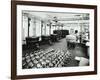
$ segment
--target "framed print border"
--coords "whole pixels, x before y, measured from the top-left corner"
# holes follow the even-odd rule
[[[88,5],[72,4],[56,3],[41,2],[25,1],[11,1],[11,79],[13,80],[18,79],[22,79],[37,78],[52,77],[68,76],[84,75],[90,75],[97,74],[97,6],[95,5]],[[34,74],[28,75],[29,74],[25,75],[17,75],[17,5],[26,5],[37,6],[52,7],[56,7],[67,8],[71,8],[86,9],[93,9],[94,11],[94,71],[76,72],[62,73],[54,73],[42,74],[38,74],[32,75]]]

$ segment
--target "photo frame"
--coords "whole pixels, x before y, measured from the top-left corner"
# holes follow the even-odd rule
[[[17,79],[23,79],[36,78],[55,77],[67,76],[86,75],[90,75],[97,74],[97,6],[95,5],[88,5],[72,4],[56,3],[42,2],[24,1],[11,1],[11,78],[12,80]],[[61,20],[65,21],[64,20],[68,22],[67,19],[62,18],[64,17],[66,17],[76,15],[73,17],[79,17],[76,19],[70,19],[72,20],[76,20],[78,21],[75,23],[67,23],[66,24],[67,27],[68,25],[68,29],[70,28],[71,33],[75,33],[74,32],[77,28],[77,24],[76,23],[79,22],[80,22],[79,26],[83,26],[83,25],[87,27],[88,26],[88,28],[84,28],[85,33],[88,33],[89,31],[89,37],[90,46],[89,53],[90,53],[88,57],[89,57],[89,61],[88,66],[80,66],[62,67],[60,64],[60,67],[51,67],[50,66],[45,68],[36,68],[38,67],[33,68],[22,66],[24,65],[23,60],[23,49],[30,48],[30,45],[33,43],[28,42],[29,45],[26,46],[22,44],[27,44],[27,40],[25,43],[26,36],[28,36],[28,38],[33,36],[33,32],[36,37],[39,36],[39,39],[37,40],[41,41],[40,35],[41,37],[43,33],[44,34],[50,34],[53,32],[48,30],[48,31],[40,27],[38,28],[39,27],[33,28],[38,31],[34,33],[34,29],[31,34],[31,32],[29,28],[27,27],[31,27],[29,26],[34,25],[33,22],[35,23],[34,19],[31,25],[31,23],[32,19],[30,18],[35,18],[35,20],[41,20],[40,23],[38,21],[36,25],[39,25],[43,27],[44,24],[41,23],[45,23],[45,21],[47,21],[46,23],[47,29],[49,25],[49,27],[53,27],[56,25],[56,27],[59,26],[61,26],[56,29],[65,29],[61,27],[65,26],[66,25],[64,24],[63,24],[59,21]],[[29,32],[25,32],[23,28],[23,24],[25,26],[25,30],[26,30],[26,26],[28,31]],[[69,27],[74,25],[74,26],[76,25],[76,29],[72,29]],[[81,22],[80,21],[81,18],[83,22],[88,20],[89,21],[85,24],[84,22],[84,24]],[[76,60],[80,60],[82,58],[76,57],[75,58]],[[29,16],[27,18],[27,19],[25,17],[23,19],[23,15]],[[46,41],[49,41],[49,44],[52,44],[50,40],[49,39]],[[36,45],[38,48],[39,46],[37,43],[33,45]],[[31,52],[34,47],[32,44],[31,49],[32,47]],[[88,17],[83,18],[86,14]],[[63,57],[57,56],[61,59]],[[30,17],[33,15],[36,17]],[[26,20],[26,22],[24,22],[24,20],[25,18]],[[81,14],[82,18],[78,16],[80,16]],[[33,52],[32,55],[32,56],[34,56]],[[28,54],[26,55],[31,55],[32,54]],[[32,65],[34,65],[30,63],[31,62],[28,62]],[[54,24],[53,22],[54,20],[55,22]],[[31,57],[24,55],[27,57]],[[90,24],[87,25],[87,23],[88,23]],[[30,15],[26,15],[29,14],[31,14]],[[46,16],[46,19],[45,17],[43,16]],[[64,34],[63,37],[65,37]],[[36,59],[32,60],[34,61]],[[83,63],[85,61],[84,59]],[[82,30],[84,29],[79,29]],[[44,42],[46,43],[45,40]],[[64,53],[60,54],[61,55]],[[59,62],[58,60],[56,61]],[[45,18],[45,20],[43,19]],[[52,17],[52,21],[51,20]],[[81,32],[80,34],[82,34]],[[24,37],[23,35],[24,33]],[[32,34],[32,36],[30,35]],[[53,54],[52,56],[54,56]],[[61,60],[60,62],[62,62]],[[57,64],[59,63],[55,63]],[[50,17],[47,17],[48,16]],[[43,18],[40,18],[41,17]],[[57,39],[58,41],[58,38]],[[43,59],[43,56],[42,57]],[[32,57],[33,58],[35,57]]]

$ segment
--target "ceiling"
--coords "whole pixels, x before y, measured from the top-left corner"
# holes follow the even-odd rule
[[[62,21],[75,20],[79,20],[83,17],[89,17],[89,14],[87,13],[75,13],[65,12],[67,13],[63,12],[64,13],[60,12],[44,12],[40,11],[42,12],[38,11],[30,11],[26,10],[28,11],[24,10],[23,9],[23,13],[26,13],[31,15],[35,17],[38,17],[42,19],[46,20],[50,19],[48,20],[54,20],[55,18],[55,16],[58,21]]]

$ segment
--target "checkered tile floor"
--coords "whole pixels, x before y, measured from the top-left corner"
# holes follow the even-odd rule
[[[23,69],[38,68],[44,68],[59,67],[64,67],[64,63],[66,60],[66,63],[69,63],[72,58],[72,55],[67,51],[57,50],[51,49],[45,50],[45,51],[41,49],[42,50],[38,50],[33,52],[26,53],[22,58],[22,67]]]

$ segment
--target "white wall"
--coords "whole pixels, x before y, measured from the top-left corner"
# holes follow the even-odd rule
[[[21,21],[23,21],[22,25],[23,27],[23,31],[22,29],[23,33],[22,31],[23,37],[22,35],[23,39],[21,40],[25,40],[26,37],[28,37],[28,18],[30,18],[31,19],[29,23],[30,23],[29,32],[29,37],[37,36],[41,36],[41,20],[37,19],[35,19],[35,17],[29,14],[25,15],[23,15],[23,20]]]
[[[11,65],[10,67],[11,63],[11,47],[10,49],[11,45],[11,17],[10,4],[10,0],[0,0],[0,80],[10,80],[10,71]],[[98,75],[94,75],[80,76],[63,77],[53,78],[47,78],[33,79],[36,80],[100,80],[100,63],[99,65],[100,57],[99,59],[100,55],[100,49],[98,52]],[[81,4],[94,4],[92,5],[97,4],[98,6],[98,14],[100,14],[100,0],[40,0],[41,1],[57,2],[61,3],[65,2],[63,3],[72,3],[76,4],[74,3]],[[99,41],[98,43],[98,47],[100,47],[100,36],[98,36],[98,41]],[[98,30],[98,34],[100,34],[100,30],[99,32],[100,28],[100,24],[98,24]],[[100,15],[98,15],[98,23],[100,22]],[[35,0],[38,1],[39,1],[39,0]]]
[[[79,20],[81,21],[61,21],[65,23],[63,29],[69,30],[69,34],[70,32],[71,29],[75,30],[73,31],[78,30],[78,32],[82,32],[81,28],[81,26],[83,30],[85,27],[85,26],[80,24],[85,23],[87,23],[86,27],[87,26],[89,25],[89,20],[85,21],[87,20],[81,20],[83,21]]]
[[[22,30],[23,28],[22,33],[22,37],[23,35],[22,40],[25,40],[25,37],[29,36],[28,35],[28,19],[27,15],[23,15],[22,20],[23,20],[22,27],[23,25]]]

